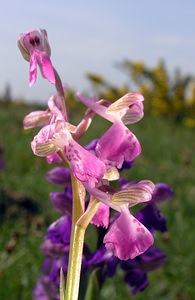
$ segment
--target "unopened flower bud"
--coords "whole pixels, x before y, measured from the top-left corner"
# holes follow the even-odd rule
[[[32,54],[35,49],[39,50],[42,52],[46,52],[49,56],[51,55],[51,51],[50,46],[49,44],[46,30],[42,29],[40,29],[40,33],[38,30],[28,31],[28,32],[24,34],[20,34],[18,41],[18,46],[25,60],[30,61],[30,58]]]

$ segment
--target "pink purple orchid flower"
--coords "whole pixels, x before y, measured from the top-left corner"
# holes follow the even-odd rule
[[[26,33],[19,36],[18,42],[18,46],[25,60],[29,61],[30,63],[29,80],[29,87],[30,87],[35,83],[37,76],[37,64],[39,67],[43,77],[53,84],[55,84],[55,76],[53,67],[50,59],[51,51],[49,44],[46,30],[40,29],[40,32],[36,30],[30,31]]]

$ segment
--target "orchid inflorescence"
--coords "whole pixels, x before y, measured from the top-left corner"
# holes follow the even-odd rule
[[[147,272],[161,266],[166,260],[166,255],[152,245],[154,241],[153,234],[154,230],[166,231],[166,220],[157,207],[157,203],[171,198],[174,194],[170,187],[164,183],[155,184],[149,180],[126,182],[121,176],[121,171],[125,168],[131,168],[135,159],[141,152],[141,146],[135,135],[128,129],[127,125],[137,122],[144,116],[143,96],[135,92],[129,92],[113,103],[103,99],[99,100],[95,95],[91,100],[81,93],[77,93],[77,97],[87,108],[85,115],[77,126],[71,124],[65,99],[66,89],[62,84],[61,80],[50,59],[51,51],[46,30],[41,29],[28,32],[19,36],[18,45],[23,57],[30,62],[29,83],[30,88],[35,82],[37,77],[37,66],[39,66],[42,76],[55,86],[57,93],[48,99],[48,108],[44,111],[37,111],[29,113],[24,119],[24,128],[28,129],[36,127],[42,127],[31,143],[33,154],[46,158],[48,163],[62,163],[66,165],[57,167],[50,171],[47,176],[49,181],[63,187],[64,191],[51,193],[50,198],[54,208],[63,216],[48,228],[48,233],[43,243],[42,248],[45,258],[42,275],[39,279],[34,291],[35,299],[57,299],[74,300],[78,299],[81,274],[90,273],[98,266],[100,271],[99,281],[100,287],[107,276],[115,275],[118,264],[125,273],[125,280],[129,285],[134,287],[132,293],[142,290],[148,285]],[[93,119],[96,114],[109,121],[112,125],[99,139],[95,139],[84,148],[79,142],[80,138],[86,133]],[[92,253],[84,240],[86,230],[89,224],[94,224],[97,228],[98,239],[96,251]],[[139,204],[145,204],[134,218],[129,208]],[[118,182],[118,188],[112,182]]]

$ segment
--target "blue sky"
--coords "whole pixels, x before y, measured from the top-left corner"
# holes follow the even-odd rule
[[[47,30],[52,51],[52,61],[59,73],[64,83],[80,91],[86,90],[90,86],[85,77],[86,72],[94,72],[102,74],[108,81],[119,85],[127,81],[127,77],[115,67],[115,62],[121,62],[125,59],[134,60],[142,60],[149,66],[155,65],[160,59],[164,59],[168,69],[171,73],[178,67],[184,74],[188,73],[195,74],[195,0],[180,1],[136,0],[138,1],[122,0],[67,1],[59,0],[54,1],[46,0],[22,1],[7,0],[2,2],[1,6],[0,17],[1,22],[0,31],[0,66],[1,70],[0,83],[0,93],[2,94],[7,83],[11,84],[13,97],[22,97],[28,100],[34,99],[46,102],[48,97],[56,91],[46,80],[42,80],[39,72],[38,81],[30,90],[28,86],[28,63],[24,61],[16,45],[19,34],[29,30],[43,28]]]

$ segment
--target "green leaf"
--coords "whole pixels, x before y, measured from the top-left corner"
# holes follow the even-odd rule
[[[97,269],[94,269],[89,278],[87,289],[84,300],[99,300],[100,292],[100,288],[98,280],[98,274],[100,270],[100,268],[95,268]]]
[[[65,300],[65,283],[64,276],[62,268],[60,270],[60,300]]]

